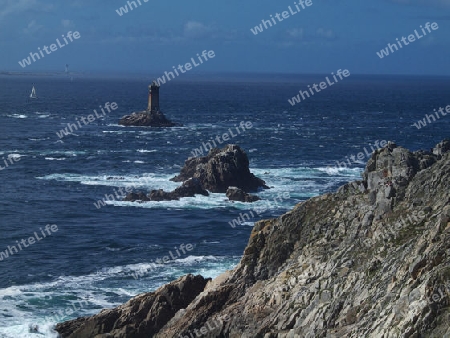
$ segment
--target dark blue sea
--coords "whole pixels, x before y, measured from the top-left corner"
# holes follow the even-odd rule
[[[149,79],[142,77],[99,77],[80,75],[0,76],[0,167],[1,193],[0,218],[0,337],[34,337],[28,330],[29,325],[38,325],[43,336],[54,337],[51,328],[56,322],[97,313],[103,308],[111,308],[140,293],[152,291],[160,286],[188,273],[214,277],[236,265],[242,254],[255,221],[280,215],[310,197],[333,191],[346,182],[360,178],[367,157],[338,168],[337,163],[374,146],[376,141],[389,140],[413,150],[430,148],[449,135],[450,114],[419,129],[413,124],[436,109],[450,105],[450,78],[399,76],[352,76],[293,107],[287,101],[309,85],[322,81],[326,75],[257,75],[247,74],[225,75],[215,74],[173,80],[161,87],[161,107],[166,116],[183,126],[167,129],[155,129],[118,126],[118,119],[124,115],[146,108]],[[247,151],[252,171],[272,188],[257,194],[265,200],[254,204],[232,203],[222,194],[164,202],[135,203],[112,200],[99,208],[94,204],[121,188],[131,187],[145,191],[162,188],[170,191],[178,185],[168,180],[178,173],[193,149],[239,125],[241,121],[252,122],[253,127],[230,140]],[[118,109],[60,139],[56,134],[77,118],[91,114],[106,102],[117,103]],[[259,207],[265,211],[233,228],[229,223],[241,215]],[[44,237],[46,224],[56,225],[58,230]],[[36,239],[34,243],[20,249],[18,243],[31,237]],[[29,96],[34,84],[39,99],[30,100]],[[191,244],[191,250],[184,253],[178,248]],[[289,197],[274,201],[281,194]]]

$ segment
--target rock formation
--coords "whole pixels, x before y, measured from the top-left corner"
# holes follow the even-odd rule
[[[119,120],[119,125],[128,126],[138,126],[159,127],[172,127],[176,126],[176,124],[167,119],[162,112],[158,111],[143,111],[141,112],[135,112],[130,115],[126,115]]]
[[[148,195],[151,201],[176,200],[182,197],[193,197],[197,195],[209,196],[209,192],[203,189],[198,179],[193,178],[183,182],[183,185],[170,192],[164,192],[162,189],[158,190],[154,190]]]
[[[64,330],[64,337],[82,337],[73,332],[85,332],[84,337],[126,337],[142,337],[135,332],[136,322],[148,317],[159,324],[150,327],[148,319],[144,321],[147,334],[156,338],[179,337],[197,337],[193,333],[213,321],[218,324],[203,332],[201,337],[262,337],[266,338],[335,337],[448,337],[450,333],[450,154],[447,140],[429,152],[418,151],[413,153],[392,143],[374,153],[366,167],[362,181],[345,184],[335,192],[312,198],[295,206],[292,210],[276,219],[264,220],[256,222],[240,263],[232,270],[224,273],[210,282],[191,302],[186,301],[170,313],[163,313],[159,319],[159,307],[165,300],[153,301],[154,293],[139,296],[121,307],[111,310],[105,310],[97,316],[72,321],[58,325],[58,331]]]
[[[260,199],[254,196],[248,195],[245,191],[255,191],[259,188],[268,188],[263,180],[259,179],[250,172],[248,158],[245,152],[238,145],[228,145],[222,149],[212,149],[207,156],[196,158],[189,158],[182,169],[180,174],[171,180],[184,183],[172,192],[166,192],[162,190],[153,190],[147,197],[141,193],[131,193],[126,196],[125,201],[148,201],[177,200],[182,197],[192,197],[198,194],[209,196],[208,191],[216,193],[226,193],[229,187],[236,187],[242,191],[239,196],[237,192],[232,196],[240,197],[244,202],[252,202]]]
[[[184,166],[181,170],[180,174],[171,180],[178,182],[185,181],[193,177],[199,179],[203,187],[209,191],[215,193],[226,193],[227,189],[232,186],[239,188],[247,192],[251,192],[256,191],[260,188],[268,189],[264,181],[258,178],[249,171],[249,161],[246,153],[238,145],[228,145],[222,149],[215,148],[210,151],[207,156],[202,157],[190,158],[186,161]]]
[[[75,337],[79,338],[94,337],[99,337],[105,332],[109,332],[111,337],[127,337],[146,338],[151,337],[155,334],[175,315],[177,311],[186,307],[204,288],[206,284],[211,279],[206,279],[201,276],[186,275],[171,283],[163,286],[154,292],[138,295],[126,303],[116,308],[108,310],[104,310],[98,314],[92,317],[79,318],[74,321],[64,323],[57,325],[56,329],[62,337]]]
[[[257,196],[251,195],[242,190],[236,187],[229,187],[226,193],[226,195],[230,201],[252,202],[254,202],[259,200],[261,199]]]

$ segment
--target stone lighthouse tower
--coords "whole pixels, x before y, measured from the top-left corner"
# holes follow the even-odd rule
[[[126,115],[122,117],[119,121],[120,125],[128,126],[157,127],[173,127],[177,125],[168,119],[164,115],[160,110],[159,101],[159,94],[160,86],[158,82],[154,81],[149,86],[148,101],[148,105],[146,110],[137,112],[134,112],[130,115]]]
[[[160,108],[159,107],[159,91],[160,87],[154,80],[151,85],[149,87],[149,93],[148,106],[147,111],[150,112],[158,112]]]

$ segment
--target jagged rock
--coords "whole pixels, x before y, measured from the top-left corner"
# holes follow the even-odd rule
[[[188,159],[180,174],[171,180],[178,182],[185,181],[182,185],[171,192],[166,192],[161,189],[151,191],[149,195],[144,197],[142,193],[139,194],[133,193],[127,195],[124,201],[134,201],[138,200],[145,201],[154,201],[177,200],[183,197],[193,197],[198,194],[205,196],[209,196],[208,190],[212,192],[227,192],[228,187],[235,185],[239,185],[239,189],[257,190],[259,188],[268,188],[264,181],[251,174],[249,168],[249,162],[246,153],[239,146],[233,145],[229,145],[222,149],[214,149],[205,157]],[[244,201],[251,202],[258,200],[260,198],[248,194],[243,190],[240,196]],[[240,197],[235,193],[236,198]]]
[[[422,170],[419,162],[430,153],[421,152],[411,153],[392,145],[376,152],[365,176],[383,185],[390,179],[398,179],[392,187],[403,189],[402,197],[390,206],[391,210],[379,218],[381,205],[368,196],[379,187],[375,183],[371,188],[363,183],[348,184],[338,192],[315,197],[301,203],[279,218],[259,221],[254,226],[240,263],[233,269],[212,280],[188,305],[183,304],[178,312],[164,316],[161,325],[155,325],[153,338],[197,336],[194,332],[209,323],[216,322],[214,326],[202,333],[202,337],[262,337],[266,338],[339,337],[357,338],[362,337],[445,337],[450,335],[450,222],[450,152],[446,152]],[[100,320],[103,312],[91,319],[75,320],[61,326],[73,326],[88,337],[107,337],[113,326],[119,331],[115,314],[110,321]],[[120,332],[127,332],[126,337],[139,337],[135,332],[135,323],[142,318],[130,311],[127,322],[121,322]],[[387,189],[382,191],[385,199],[395,199],[399,192]],[[135,308],[145,307],[146,303],[138,297],[134,299]],[[408,155],[406,164],[398,163],[402,153]],[[389,173],[379,180],[372,172]],[[120,310],[106,310],[113,314]],[[82,335],[68,335],[72,338]],[[115,332],[111,337],[119,337]]]
[[[135,112],[130,115],[127,115],[121,118],[118,125],[129,126],[137,126],[160,127],[172,127],[176,126],[176,124],[167,119],[162,112],[158,111],[144,111],[140,112]]]
[[[193,197],[198,194],[205,196],[209,196],[209,194],[201,185],[198,179],[193,178],[184,182],[182,185],[171,192],[166,192],[162,189],[150,191],[149,197],[151,201],[177,200],[183,197]]]
[[[226,195],[230,201],[252,202],[254,202],[259,200],[261,199],[257,196],[251,195],[240,189],[236,187],[229,187],[227,191],[226,190]]]
[[[441,158],[443,154],[450,151],[450,140],[448,139],[446,139],[441,142],[434,147],[433,152],[434,155],[438,156],[439,160]]]
[[[138,193],[131,193],[127,194],[123,201],[133,202],[138,201],[147,202],[145,201],[150,201],[150,200],[145,193],[141,192],[136,192]]]
[[[159,331],[175,314],[179,310],[185,308],[199,293],[203,291],[205,286],[210,279],[206,279],[201,276],[186,275],[171,283],[163,286],[154,292],[150,293],[146,293],[136,296],[126,303],[114,309],[104,310],[95,316],[79,318],[75,320],[62,323],[57,325],[55,329],[60,334],[62,338],[69,337],[76,338],[97,338],[101,337],[120,338],[130,337],[141,338],[146,338],[151,337]]]
[[[199,179],[203,187],[211,192],[218,193],[226,193],[228,187],[233,186],[248,192],[256,191],[260,188],[268,189],[264,181],[258,178],[251,173],[249,169],[249,161],[245,152],[238,145],[228,145],[222,149],[213,148],[206,157],[190,158],[186,161],[179,175],[171,179],[176,182],[181,182],[193,177]]]
[[[450,141],[443,141],[434,148],[433,152],[419,150],[413,153],[406,149],[398,146],[392,142],[388,142],[387,146],[378,150],[373,153],[366,166],[363,177],[370,192],[370,200],[378,206],[375,217],[380,218],[391,212],[395,204],[400,202],[403,198],[408,184],[415,175],[420,171],[430,167],[443,156],[442,155],[450,150]]]

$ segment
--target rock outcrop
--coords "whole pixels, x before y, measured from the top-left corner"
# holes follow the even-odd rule
[[[241,189],[240,189],[236,187],[229,187],[226,193],[226,195],[230,201],[236,201],[247,202],[249,203],[254,202],[259,200],[261,199],[257,196],[252,195],[247,193]]]
[[[235,186],[240,192],[229,191],[230,197],[247,202],[252,202],[260,199],[255,196],[250,195],[245,191],[255,191],[259,188],[268,188],[263,181],[250,172],[248,158],[245,152],[238,145],[227,145],[224,149],[212,149],[207,156],[198,158],[189,158],[182,169],[180,174],[171,180],[184,183],[172,192],[165,192],[163,189],[151,191],[147,197],[141,193],[131,193],[126,196],[124,201],[151,201],[178,200],[183,197],[193,197],[198,194],[205,196],[209,196],[208,190],[215,193],[226,193],[231,186]]]
[[[144,192],[130,193],[124,198],[124,201],[136,202],[137,201],[145,202],[150,201],[165,201],[178,200],[184,197],[193,197],[197,195],[209,196],[209,192],[203,189],[198,179],[189,179],[180,186],[171,192],[166,192],[162,189],[156,190],[152,190],[147,196]]]
[[[156,127],[172,127],[176,126],[176,124],[167,119],[162,112],[158,111],[143,111],[141,112],[135,112],[130,115],[126,115],[119,120],[119,125],[128,126],[135,126]]]
[[[150,198],[143,192],[135,192],[137,193],[132,192],[132,193],[127,194],[123,201],[131,202],[142,201],[140,202],[145,202],[150,201]]]
[[[177,311],[186,307],[204,288],[206,284],[210,279],[206,279],[201,276],[186,275],[169,284],[163,286],[154,292],[142,294],[135,297],[126,303],[116,308],[108,310],[104,310],[95,316],[79,318],[73,321],[58,324],[56,328],[62,338],[69,337],[75,338],[100,337],[127,337],[146,338],[151,337],[155,334],[174,316]],[[102,335],[107,332],[110,334]]]
[[[202,157],[190,158],[186,161],[184,166],[181,170],[180,174],[171,180],[178,182],[186,181],[191,178],[195,178],[199,179],[203,187],[209,191],[215,193],[225,193],[229,187],[236,187],[247,192],[257,191],[259,188],[268,189],[264,181],[258,178],[249,171],[249,161],[246,153],[238,145],[228,145],[222,149],[215,148],[210,151],[207,156]]]
[[[259,221],[255,225],[240,263],[233,269],[212,280],[188,305],[183,304],[169,321],[166,315],[152,331],[155,338],[196,336],[195,332],[212,322],[217,324],[201,332],[203,337],[253,337],[276,338],[325,337],[450,337],[450,171],[450,154],[442,144],[431,152],[411,152],[390,142],[386,147],[375,152],[367,165],[362,181],[349,183],[339,188],[337,192],[315,197],[301,203],[279,218]],[[78,325],[79,319],[60,325],[86,331],[85,337],[125,337],[113,331],[94,316],[83,320],[91,325]],[[126,321],[114,325],[123,332],[133,329],[134,311],[129,311]],[[158,318],[148,301],[145,318]],[[144,308],[142,299],[136,297],[135,307]],[[70,333],[64,337],[80,337]],[[109,321],[118,323],[113,315]],[[126,337],[141,337],[132,333]]]

